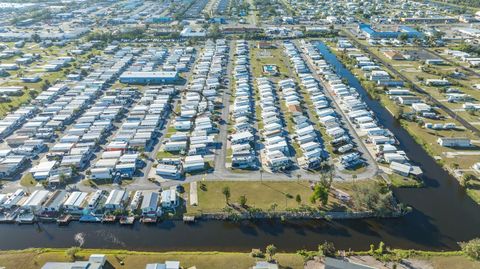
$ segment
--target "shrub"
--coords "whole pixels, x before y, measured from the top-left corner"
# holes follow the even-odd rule
[[[266,246],[266,252],[268,260],[269,261],[275,260],[274,259],[274,257],[277,252],[277,248],[273,244]]]
[[[466,242],[460,242],[459,244],[463,252],[469,257],[475,260],[480,260],[480,238],[476,238]]]
[[[335,257],[336,251],[334,244],[331,242],[329,242],[325,241],[324,243],[318,246],[318,252],[319,256]]]
[[[264,258],[265,256],[265,254],[259,249],[252,249],[251,254],[250,252],[251,257],[256,258]]]

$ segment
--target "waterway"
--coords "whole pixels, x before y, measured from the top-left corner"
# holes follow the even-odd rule
[[[338,248],[359,250],[368,249],[370,244],[382,241],[391,247],[436,250],[449,250],[458,248],[457,242],[480,236],[480,207],[467,195],[454,178],[447,173],[418,145],[380,103],[369,98],[357,79],[345,68],[323,43],[317,43],[317,47],[324,56],[326,61],[334,66],[338,74],[359,90],[365,101],[375,113],[381,123],[395,134],[402,148],[413,163],[420,165],[424,172],[425,189],[395,189],[394,193],[400,201],[413,207],[413,212],[402,218],[390,219],[373,219],[332,221],[318,220],[280,222],[271,220],[263,221],[247,221],[236,223],[217,221],[200,221],[195,224],[185,224],[179,221],[166,221],[153,226],[143,225],[138,223],[131,227],[123,227],[117,224],[112,225],[73,223],[67,227],[59,227],[54,224],[14,225],[0,225],[0,249],[21,249],[31,247],[68,247],[74,245],[91,248],[119,248],[123,249],[161,251],[170,250],[194,250],[247,251],[274,243],[281,251],[293,251],[304,248],[315,249],[322,241],[333,241]]]

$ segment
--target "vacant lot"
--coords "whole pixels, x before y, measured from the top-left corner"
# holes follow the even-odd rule
[[[225,196],[222,191],[227,186],[230,190],[231,196],[229,200],[229,204],[239,204],[240,197],[244,195],[247,200],[246,206],[257,208],[264,210],[271,210],[273,206],[277,211],[283,211],[288,208],[297,208],[303,205],[318,207],[323,210],[335,210],[339,211],[346,210],[350,205],[336,198],[333,189],[330,193],[329,200],[327,206],[322,207],[319,202],[312,204],[309,199],[313,192],[308,182],[303,180],[299,181],[292,179],[292,181],[286,182],[271,182],[267,181],[261,182],[257,181],[243,182],[226,182],[203,182],[198,184],[198,206],[187,206],[187,213],[196,214],[210,212],[220,212],[227,206]],[[364,184],[360,182],[354,183],[342,183],[334,182],[332,188],[341,190],[347,193],[351,193],[352,184]],[[300,202],[297,201],[297,194],[300,198]],[[186,191],[188,194],[188,186]]]

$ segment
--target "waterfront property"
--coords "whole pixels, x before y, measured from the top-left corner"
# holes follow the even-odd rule
[[[40,268],[45,269],[74,269],[78,268],[99,269],[103,269],[106,264],[106,256],[102,254],[92,254],[87,261],[64,262],[48,262]]]

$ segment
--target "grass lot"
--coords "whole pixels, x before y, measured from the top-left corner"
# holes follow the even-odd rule
[[[279,75],[271,77],[273,81],[277,82],[276,81],[287,78],[289,75],[289,71],[286,65],[288,63],[283,55],[282,48],[278,47],[273,49],[260,49],[252,46],[250,50],[250,54],[251,62],[253,73],[253,77],[260,77],[264,76],[263,71],[263,65],[276,65],[278,68]]]
[[[476,261],[474,261],[464,256],[433,256],[431,257],[420,257],[417,259],[427,261],[431,263],[434,269],[442,269],[446,268],[451,269],[463,269],[467,268],[472,269],[480,269],[480,262]]]
[[[37,182],[33,177],[31,173],[25,173],[23,177],[21,178],[20,183],[22,186],[27,187],[32,187],[36,186]]]
[[[469,184],[466,190],[468,195],[478,203],[480,204],[480,181],[476,181],[469,183]]]
[[[409,177],[405,177],[394,173],[386,176],[390,180],[391,184],[395,187],[404,188],[410,188],[408,187],[416,188],[421,187],[423,186],[423,182]]]
[[[110,250],[83,250],[78,254],[79,260],[87,260],[89,256],[94,253],[100,253],[107,254],[107,259],[111,266],[106,268],[117,268],[134,269],[145,268],[146,264],[151,263],[163,262],[167,260],[178,260],[183,268],[187,268],[194,266],[200,269],[223,269],[227,268],[232,269],[242,269],[249,268],[254,265],[256,259],[250,257],[248,253],[205,252],[137,252]],[[8,269],[12,268],[33,269],[41,268],[47,261],[70,261],[64,249],[46,250],[37,249],[33,250],[0,252],[0,265]],[[291,269],[303,268],[303,261],[301,255],[293,254],[280,253],[275,256],[282,268],[293,268]],[[123,266],[119,263],[123,261]]]
[[[230,204],[238,204],[240,196],[244,195],[247,199],[247,206],[257,208],[264,210],[269,210],[272,206],[272,204],[276,204],[276,210],[283,211],[289,208],[297,208],[302,205],[313,206],[318,207],[323,210],[342,211],[348,209],[349,205],[339,200],[334,196],[332,190],[329,198],[329,202],[326,207],[321,207],[320,203],[310,204],[309,199],[313,192],[310,187],[308,181],[301,181],[294,180],[287,182],[272,182],[266,181],[262,182],[256,181],[245,182],[237,181],[234,182],[230,181],[202,182],[205,186],[205,190],[200,189],[201,183],[198,186],[198,206],[187,206],[187,214],[198,214],[210,212],[221,212],[226,206],[225,197],[222,192],[224,187],[229,187],[231,193]],[[347,193],[352,193],[352,183],[340,183],[334,182],[332,188],[341,190]],[[296,199],[297,194],[301,196],[301,202],[297,204]],[[188,194],[189,185],[185,185],[185,190]],[[355,184],[362,184],[360,181]]]
[[[157,159],[168,158],[176,158],[182,156],[179,153],[177,154],[174,153],[161,150],[157,152],[156,157]]]

